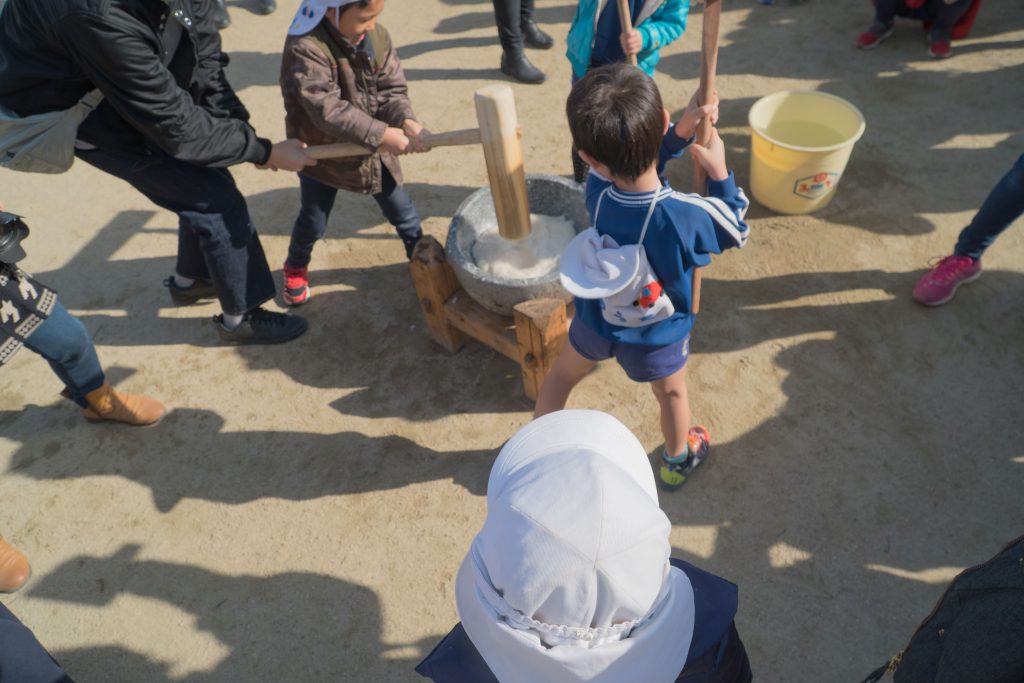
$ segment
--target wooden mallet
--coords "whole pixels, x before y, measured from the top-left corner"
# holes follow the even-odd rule
[[[480,144],[481,140],[479,128],[472,128],[439,133],[424,133],[420,139],[432,148],[451,146],[463,146]],[[373,155],[375,151],[356,143],[336,143],[315,146],[305,149],[307,156],[318,160],[322,159],[343,158]]]
[[[531,226],[521,142],[521,132],[518,125],[513,89],[507,85],[497,84],[483,87],[477,91],[474,98],[479,128],[423,135],[421,139],[431,147],[470,145],[482,144],[500,234],[504,239],[516,240],[525,238],[530,234]],[[375,151],[354,143],[339,143],[306,148],[307,155],[315,159],[328,159],[370,155]]]
[[[720,21],[722,0],[705,0],[702,24],[702,36],[699,102],[702,107],[713,101],[717,63]],[[695,158],[693,177],[693,191],[703,196],[707,191],[707,172]],[[701,280],[701,268],[696,268],[693,272],[691,313],[698,313],[700,308]],[[711,138],[713,127],[710,117],[703,117],[698,126],[695,141],[703,146],[707,145]]]

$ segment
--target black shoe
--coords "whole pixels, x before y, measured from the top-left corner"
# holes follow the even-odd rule
[[[216,26],[220,31],[227,28],[231,25],[231,20],[224,3],[224,0],[214,0],[213,19]]]
[[[406,253],[407,259],[411,260],[415,247],[419,240],[423,237],[422,232],[411,238],[407,239],[403,237],[403,241]]]
[[[258,307],[244,314],[243,320],[235,330],[228,330],[223,323],[223,315],[218,315],[213,317],[222,342],[235,345],[254,344],[276,344],[286,342],[301,336],[308,329],[308,322],[303,318],[298,316],[271,312]]]
[[[277,7],[275,0],[257,0],[255,4],[257,14],[266,15],[273,13]]]
[[[177,306],[184,306],[196,304],[202,299],[210,299],[217,298],[217,294],[211,281],[196,279],[190,287],[186,288],[179,287],[175,282],[173,276],[164,280],[163,283],[168,289],[173,303]]]
[[[501,72],[507,75],[518,81],[529,84],[538,84],[543,83],[546,79],[546,75],[540,70],[531,64],[521,51],[506,50],[503,54],[501,61]]]
[[[524,38],[524,42],[527,47],[544,50],[551,49],[555,43],[554,39],[540,28],[534,21],[526,21],[522,23],[521,28]]]

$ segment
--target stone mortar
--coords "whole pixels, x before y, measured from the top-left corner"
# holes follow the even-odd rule
[[[480,269],[472,259],[471,250],[481,227],[489,221],[493,226],[495,211],[490,188],[484,187],[471,194],[456,211],[450,224],[445,249],[447,258],[463,288],[476,301],[489,310],[502,315],[511,316],[515,305],[524,301],[542,298],[554,298],[569,301],[573,298],[561,287],[557,269],[547,276],[529,279],[501,279]],[[577,233],[589,227],[589,217],[587,213],[582,188],[574,182],[560,176],[544,174],[531,174],[526,176],[529,209],[532,213],[565,217],[573,222]]]

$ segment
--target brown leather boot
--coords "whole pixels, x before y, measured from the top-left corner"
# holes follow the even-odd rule
[[[30,578],[31,570],[27,558],[20,552],[0,537],[0,593],[11,593],[16,591]]]
[[[83,409],[83,415],[87,420],[95,422],[113,421],[142,426],[156,423],[164,416],[166,409],[160,402],[146,396],[120,393],[112,388],[105,382],[100,388],[88,393],[85,397],[89,407]]]

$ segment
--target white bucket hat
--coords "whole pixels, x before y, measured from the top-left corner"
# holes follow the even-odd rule
[[[288,30],[288,34],[294,36],[306,34],[313,30],[322,20],[328,9],[341,7],[361,1],[359,0],[303,0]]]
[[[687,575],[669,564],[671,523],[658,506],[654,478],[644,449],[630,431],[613,417],[596,411],[572,410],[549,414],[525,426],[503,447],[492,469],[488,485],[488,516],[456,576],[456,605],[468,636],[500,683],[574,682],[603,683],[672,683],[685,665],[694,626],[694,594]]]

